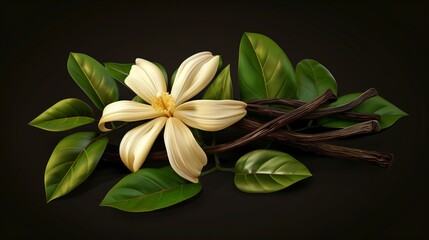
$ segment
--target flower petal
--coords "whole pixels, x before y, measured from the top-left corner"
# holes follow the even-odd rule
[[[218,131],[230,126],[243,118],[246,114],[246,108],[247,104],[241,101],[231,100],[194,100],[182,104],[175,108],[174,116],[178,118],[186,124],[191,127],[207,131]]]
[[[124,101],[120,101],[114,102],[108,105],[104,108],[102,116],[99,122],[98,126],[101,131],[108,131],[112,130],[105,127],[105,123],[115,121],[119,121],[130,122],[143,120],[155,118],[163,115],[163,112],[155,110],[152,106],[132,101],[122,100]]]
[[[125,84],[131,89],[140,97],[146,101],[146,102],[151,103],[152,99],[155,97],[158,92],[166,92],[167,90],[164,78],[162,73],[156,65],[149,61],[143,59],[137,58],[135,63],[138,65],[133,65],[131,69],[129,74],[125,80]]]
[[[209,52],[201,52],[191,56],[182,63],[177,72],[174,83],[172,87],[171,94],[175,99],[177,105],[188,100],[196,95],[208,85],[213,78],[216,73],[218,67],[219,61],[219,56],[214,56]]]
[[[164,140],[170,164],[177,174],[190,181],[196,183],[198,182],[198,178],[201,173],[202,168],[207,164],[207,157],[205,153],[198,144],[188,127],[177,118],[172,117],[167,120],[164,133]]]
[[[145,160],[153,144],[160,132],[163,128],[167,119],[166,117],[160,117],[134,128],[125,134],[120,144],[120,155],[123,162],[130,170],[134,172],[138,170],[141,166]]]

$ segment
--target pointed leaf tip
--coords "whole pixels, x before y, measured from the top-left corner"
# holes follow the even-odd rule
[[[31,126],[39,128],[47,131],[51,131],[55,132],[68,130],[90,123],[94,121],[94,113],[90,106],[84,102],[78,99],[73,98],[69,98],[60,101],[55,104],[46,110],[37,117],[27,124]]]
[[[201,183],[191,183],[177,175],[170,166],[157,169],[148,168],[142,169],[128,175],[118,182],[106,195],[100,204],[100,206],[106,206],[115,208],[129,212],[147,212],[171,206],[194,196],[200,192],[202,188]]]
[[[233,99],[233,87],[230,72],[230,65],[228,64],[221,72],[216,78],[209,86],[203,96],[203,99],[224,100],[225,99]]]
[[[270,98],[296,98],[296,88],[295,71],[287,56],[279,46],[271,39],[261,34],[245,32],[240,42],[239,52],[238,73],[238,77],[240,89],[240,96],[241,100],[263,99]]]
[[[116,84],[103,65],[91,57],[87,55],[80,53],[70,53],[67,63],[67,68],[70,75],[79,87],[82,89],[95,105],[98,109],[102,110],[106,105],[119,99],[119,92]]]
[[[57,145],[52,153],[45,170],[45,178],[44,176],[46,198],[48,202],[67,194],[79,185],[92,173],[101,157],[107,145],[108,141],[107,137],[98,137],[99,134],[94,132],[79,132],[70,135],[62,139]]]
[[[331,90],[336,96],[337,92],[337,84],[333,76],[326,67],[316,61],[312,59],[304,59],[297,64],[296,69],[297,93],[298,99],[308,102],[314,99],[323,94],[327,90]]]

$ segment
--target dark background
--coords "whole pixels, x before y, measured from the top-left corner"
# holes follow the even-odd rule
[[[10,239],[34,236],[50,239],[120,239],[130,237],[145,239],[270,239],[275,237],[287,239],[340,238],[344,239],[406,238],[422,239],[427,235],[429,211],[428,206],[428,125],[427,76],[428,6],[416,4],[387,3],[375,5],[370,3],[349,5],[328,2],[324,4],[290,2],[281,4],[266,0],[230,3],[219,1],[182,3],[154,1],[150,3],[119,1],[115,2],[14,4],[3,6],[1,114],[2,118],[1,165],[3,214],[2,233]],[[303,58],[313,58],[327,67],[337,79],[340,95],[375,87],[381,95],[409,114],[389,129],[378,134],[341,142],[348,145],[395,154],[395,163],[387,170],[358,161],[323,157],[291,150],[312,172],[314,176],[283,191],[271,194],[244,194],[233,186],[233,175],[228,173],[215,173],[202,178],[204,189],[196,198],[173,207],[151,213],[127,213],[98,205],[111,187],[127,173],[122,165],[100,164],[87,181],[66,196],[46,204],[43,180],[44,170],[51,152],[59,140],[74,131],[53,133],[30,127],[26,124],[47,108],[62,99],[74,96],[90,102],[68,75],[66,64],[69,52],[79,52],[87,54],[102,62],[132,62],[139,57],[162,63],[170,74],[187,57],[194,53],[205,50],[222,55],[224,63],[231,65],[233,79],[237,80],[238,47],[242,34],[247,31],[267,35],[281,46],[294,65]],[[123,98],[131,94],[122,89]],[[86,129],[94,129],[95,124]]]

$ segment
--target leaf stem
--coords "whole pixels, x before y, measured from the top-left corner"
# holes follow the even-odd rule
[[[210,170],[204,171],[200,174],[200,177],[202,177],[211,173],[218,171],[218,167],[216,165],[215,167],[208,169]]]
[[[230,172],[235,173],[235,168],[229,168],[219,167],[218,170],[224,172]]]
[[[202,176],[204,176],[217,171],[230,172],[236,173],[235,172],[235,168],[227,168],[221,167],[220,162],[219,156],[216,152],[214,155],[215,162],[215,166],[206,171],[202,172],[201,175]],[[214,138],[213,140],[213,146],[215,143]]]

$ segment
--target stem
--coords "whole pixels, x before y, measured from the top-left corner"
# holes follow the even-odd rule
[[[207,175],[214,172],[218,171],[218,167],[216,166],[206,171],[203,171],[200,175],[200,177]]]
[[[215,162],[217,170],[225,172],[231,172],[235,173],[235,168],[225,168],[220,166],[220,162],[219,157],[217,153],[214,154]]]
[[[215,167],[212,168],[208,170],[201,173],[201,176],[204,176],[217,171],[231,172],[235,173],[235,169],[233,168],[225,168],[220,166],[220,163],[219,156],[216,152],[214,155],[215,161]],[[213,137],[212,146],[216,144],[215,135],[213,132]]]

